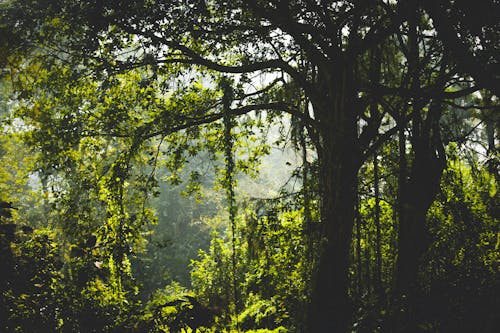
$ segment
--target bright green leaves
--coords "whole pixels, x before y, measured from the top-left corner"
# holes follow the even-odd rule
[[[498,198],[489,195],[496,185],[493,176],[483,169],[474,171],[471,167],[460,161],[450,161],[449,165],[444,174],[442,184],[442,193],[429,212],[429,217],[432,228],[436,234],[435,242],[433,251],[439,251],[442,260],[455,266],[484,265],[483,269],[495,271],[500,258],[495,248],[498,229],[498,223],[492,214],[498,202]]]
[[[236,161],[231,172],[239,168],[255,172],[258,159],[269,151],[268,145],[260,144],[255,137],[259,129],[252,117],[244,116],[241,121],[231,114],[233,105],[227,102],[225,111],[232,118],[231,131],[224,133],[222,104],[223,90],[212,88],[213,83],[199,80],[197,75],[179,78],[157,77],[148,70],[133,70],[101,79],[97,76],[75,76],[75,72],[64,65],[39,67],[34,65],[18,76],[18,84],[23,87],[17,114],[26,129],[25,134],[34,151],[42,152],[36,166],[40,170],[45,192],[53,210],[50,218],[60,236],[69,243],[63,250],[71,283],[82,290],[83,299],[99,309],[109,309],[121,319],[126,305],[137,291],[131,275],[131,259],[145,247],[144,231],[148,230],[147,226],[156,220],[148,202],[152,194],[157,194],[157,176],[159,168],[163,168],[162,174],[175,185],[185,181],[187,165],[205,150],[216,172],[224,179],[228,169],[220,166],[228,139],[233,143]],[[202,189],[203,174],[198,169],[191,170],[185,193],[199,193]],[[80,246],[90,236],[95,237],[95,244],[90,250]],[[74,303],[75,311],[87,305]],[[206,175],[207,167],[201,168]],[[228,185],[233,189],[234,181]]]
[[[231,293],[233,282],[231,275],[236,273],[235,281],[238,289],[236,308],[240,330],[264,329],[282,331],[284,326],[292,329],[300,323],[300,319],[303,314],[301,306],[307,301],[310,267],[307,245],[306,229],[301,212],[287,209],[280,205],[289,205],[285,202],[271,201],[258,202],[249,206],[237,219],[237,249],[236,272],[232,272],[232,243],[228,237],[222,238],[215,233],[208,252],[200,252],[199,259],[193,262],[192,281],[196,294],[214,306],[227,308],[231,302]],[[226,317],[221,317],[221,326],[234,325],[234,321]],[[280,215],[278,206],[285,209]],[[262,215],[257,217],[256,212]]]

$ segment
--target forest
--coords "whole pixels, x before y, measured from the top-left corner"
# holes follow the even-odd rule
[[[102,333],[246,333],[499,332],[500,322],[500,2],[496,0],[254,0],[1,0],[0,5],[0,323],[1,333]]]

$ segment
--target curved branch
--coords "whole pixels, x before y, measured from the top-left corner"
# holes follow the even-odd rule
[[[461,39],[453,27],[453,23],[449,18],[445,10],[446,6],[441,3],[443,1],[431,0],[423,0],[422,4],[432,18],[437,31],[440,38],[449,49],[454,56],[455,60],[460,66],[465,71],[475,79],[479,85],[487,89],[500,96],[500,88],[498,71],[490,71],[491,66],[487,67],[471,52],[469,48]]]
[[[223,118],[224,113],[213,113],[197,118],[190,118],[186,117],[182,118],[177,118],[177,125],[171,126],[167,126],[163,129],[147,133],[159,120],[156,119],[144,124],[133,133],[111,133],[87,132],[86,136],[97,136],[120,137],[124,138],[136,136],[138,132],[142,137],[143,141],[160,135],[164,136],[170,134],[186,129],[214,122]],[[247,114],[253,111],[263,111],[268,110],[281,111],[298,117],[306,124],[313,127],[317,125],[316,121],[288,104],[283,102],[271,102],[269,103],[255,104],[243,106],[238,108],[232,109],[230,111],[233,116],[239,116]]]
[[[395,95],[403,97],[420,98],[434,98],[453,99],[458,98],[469,95],[481,89],[481,87],[477,86],[473,86],[456,91],[449,92],[443,91],[439,85],[433,85],[429,86],[416,90],[409,89],[401,87],[389,87],[381,85],[366,85],[360,88],[361,91],[381,96],[382,95]]]

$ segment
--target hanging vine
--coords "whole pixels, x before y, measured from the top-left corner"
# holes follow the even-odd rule
[[[235,325],[238,332],[239,330],[239,325],[237,317],[237,311],[236,306],[238,298],[237,292],[236,279],[236,224],[235,220],[237,211],[234,188],[234,181],[235,163],[233,154],[234,140],[232,133],[232,129],[234,126],[234,120],[231,114],[230,109],[233,98],[233,93],[231,85],[227,78],[223,78],[221,81],[221,87],[223,91],[223,96],[222,100],[223,108],[223,123],[224,127],[223,140],[225,161],[224,188],[225,186],[228,207],[229,219],[231,227],[231,238],[232,252],[231,256],[232,266],[232,279]]]

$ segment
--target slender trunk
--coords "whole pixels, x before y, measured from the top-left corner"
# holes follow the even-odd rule
[[[375,235],[375,257],[374,280],[374,289],[377,300],[379,302],[383,301],[384,293],[382,283],[382,265],[381,242],[380,210],[379,168],[377,151],[375,151],[373,156],[374,178],[374,193],[375,197],[374,218],[376,232]],[[371,51],[370,70],[370,81],[375,85],[380,82],[381,70],[381,51],[378,47]],[[373,99],[370,104],[370,115],[372,118],[380,123],[382,116],[378,109],[377,101]]]
[[[371,250],[370,246],[371,242],[370,228],[366,219],[363,224],[365,232],[365,249],[364,253],[365,263],[365,283],[366,293],[367,299],[371,301],[372,297],[373,283],[373,279],[371,267]]]
[[[299,139],[302,155],[302,179],[303,183],[302,188],[303,201],[304,211],[304,227],[310,229],[312,228],[310,224],[312,223],[310,191],[308,183],[309,175],[309,165],[307,159],[307,149],[305,127],[301,127],[299,135]],[[312,262],[313,258],[313,234],[314,233],[310,232],[305,234],[306,241],[307,245],[306,252],[306,257],[309,262]]]
[[[420,247],[420,229],[423,224],[421,213],[415,206],[415,195],[422,196],[418,193],[413,193],[416,166],[421,158],[420,154],[416,150],[410,175],[412,186],[407,174],[406,155],[406,138],[404,135],[404,127],[401,128],[399,145],[400,158],[399,197],[398,257],[397,262],[396,288],[397,296],[403,299],[408,300],[410,292],[413,288],[413,284],[417,277],[418,265],[415,260],[421,251],[415,247]],[[408,41],[408,71],[411,78],[411,91],[418,91],[420,88],[419,65],[419,48],[417,32],[418,18],[417,5],[415,1],[410,1],[408,5],[410,14],[408,22],[409,26]],[[412,143],[417,142],[422,134],[421,131],[422,117],[421,113],[422,101],[415,97],[412,101]],[[407,314],[409,310],[404,304],[401,313],[405,314],[404,318],[398,318],[402,322],[408,322]],[[403,114],[400,120],[402,127],[406,124],[405,114]]]
[[[303,179],[302,189],[304,212],[304,216],[303,229],[310,231],[304,233],[304,243],[306,244],[305,253],[306,267],[303,271],[304,275],[303,277],[304,281],[308,281],[310,277],[311,268],[314,267],[314,235],[312,223],[310,191],[308,181],[309,183],[309,166],[307,158],[306,129],[302,127],[299,134],[300,145],[302,153],[302,181]],[[305,327],[307,320],[307,312],[303,312],[299,321],[300,325],[297,331],[300,332],[306,332]],[[303,300],[302,306],[307,307],[307,300]]]
[[[357,288],[358,302],[361,298],[363,287],[363,277],[362,279],[363,271],[362,263],[361,236],[361,217],[360,210],[359,195],[357,192],[356,199],[356,251],[357,273]]]
[[[382,272],[382,264],[381,241],[381,236],[380,213],[380,200],[379,177],[378,155],[375,152],[373,161],[374,169],[374,176],[375,214],[374,218],[376,230],[376,245],[375,252],[376,256],[375,279],[375,291],[379,302],[383,299]]]
[[[400,116],[399,123],[400,128],[398,138],[398,152],[399,156],[398,171],[398,192],[397,209],[398,223],[397,227],[398,241],[398,255],[396,265],[397,271],[395,279],[396,283],[394,290],[400,289],[399,286],[399,274],[400,267],[399,267],[401,247],[405,245],[400,243],[402,243],[402,238],[407,233],[403,231],[406,219],[406,211],[404,205],[405,199],[402,194],[406,192],[407,182],[407,166],[406,143],[405,125],[405,121],[404,110]]]

